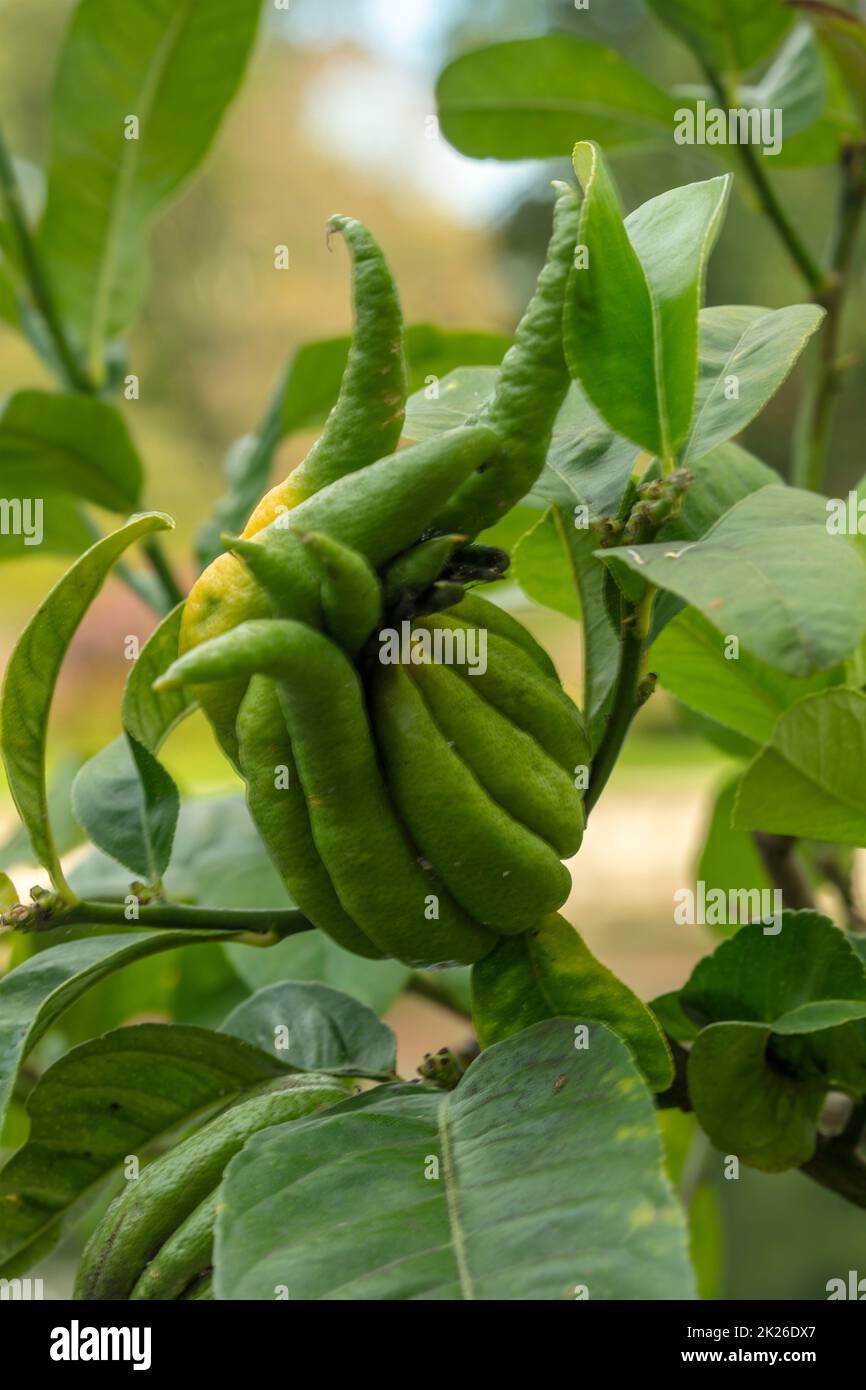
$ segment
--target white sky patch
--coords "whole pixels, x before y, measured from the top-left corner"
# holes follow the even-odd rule
[[[486,224],[509,206],[519,190],[531,182],[538,169],[536,161],[503,162],[474,160],[458,154],[441,136],[428,134],[436,106],[430,90],[395,67],[372,58],[333,62],[308,88],[303,119],[309,134],[321,144],[336,151],[359,169],[368,169],[380,181],[405,191],[416,188],[459,220],[470,225]]]

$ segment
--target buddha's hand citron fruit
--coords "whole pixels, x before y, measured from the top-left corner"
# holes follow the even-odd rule
[[[187,603],[178,658],[157,685],[191,687],[246,784],[249,810],[292,899],[311,922],[348,950],[369,958],[392,956],[415,968],[472,963],[487,955],[499,937],[528,931],[565,902],[571,883],[564,860],[580,848],[589,745],[581,713],[564,691],[548,655],[518,621],[464,585],[500,576],[508,557],[469,538],[523,495],[543,462],[547,436],[565,385],[557,327],[562,285],[576,230],[574,195],[559,197],[548,260],[483,418],[395,452],[406,394],[399,306],[380,253],[361,224],[335,218],[355,257],[356,331],[340,396],[318,444],[290,478],[263,500],[240,537],[223,537],[228,550],[201,576]],[[206,1191],[183,1215],[185,1225],[140,1287],[174,1287],[206,1240]]]

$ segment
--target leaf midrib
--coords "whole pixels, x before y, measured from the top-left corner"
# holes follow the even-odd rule
[[[443,1173],[447,1215],[453,1251],[462,1295],[465,1300],[473,1302],[476,1298],[473,1280],[469,1269],[465,1234],[459,1209],[456,1171],[448,1108],[448,1096],[439,1105],[436,1119]]]

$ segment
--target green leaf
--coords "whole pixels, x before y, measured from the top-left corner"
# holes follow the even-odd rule
[[[690,1096],[700,1122],[714,1144],[725,1153],[733,1153],[750,1166],[774,1173],[806,1163],[814,1152],[817,1124],[826,1091],[817,1080],[799,1081],[769,1066],[766,1053],[772,1030],[762,1025],[750,1023],[719,1024],[704,1029],[691,1047],[688,1066]]]
[[[760,924],[745,926],[698,965],[680,995],[681,1006],[704,1025],[691,1049],[688,1066],[689,1093],[699,1121],[716,1147],[770,1172],[806,1163],[814,1151],[818,1119],[827,1090],[839,1088],[862,1093],[866,1084],[866,968],[842,932],[817,912],[783,912],[780,933],[768,935]]]
[[[385,1080],[392,1079],[396,1073],[396,1041],[390,1028],[380,1022],[375,1013],[356,999],[320,983],[285,981],[262,988],[234,1009],[221,1026],[221,1031],[245,1039],[283,1064],[298,1070]]]
[[[274,456],[279,444],[293,432],[322,425],[337,399],[351,340],[347,336],[305,344],[294,353],[279,383],[259,435],[247,435],[232,444],[223,466],[228,487],[196,538],[196,551],[203,566],[224,550],[220,537],[222,532],[240,533],[269,483]],[[443,330],[428,322],[407,326],[406,341],[410,389],[423,396],[431,377],[440,378],[462,364],[499,363],[511,341],[502,335],[472,330]]]
[[[182,602],[160,622],[136,658],[125,685],[122,706],[124,733],[89,760],[80,771],[71,791],[77,814],[94,844],[152,884],[159,883],[170,859],[180,803],[177,787],[155,756],[168,733],[195,707],[188,691],[153,691],[153,682],[178,655],[179,632],[184,606]]]
[[[56,887],[66,886],[50,828],[45,773],[45,742],[52,695],[63,657],[83,617],[102,586],[113,564],[130,544],[153,531],[171,528],[173,522],[165,514],[153,512],[132,518],[124,527],[93,545],[56,584],[19,639],[7,668],[0,714],[0,738],[10,791],[41,863],[48,871]]]
[[[729,175],[677,188],[646,202],[623,222],[618,198],[598,147],[583,140],[574,147],[574,167],[584,191],[575,264],[569,280],[563,328],[564,346],[569,369],[611,428],[655,455],[671,458],[688,432],[694,406],[698,351],[698,325],[706,263],[722,222],[730,184]]]
[[[158,953],[189,945],[202,944],[225,939],[225,932],[152,931],[145,933],[120,933],[108,936],[90,937],[64,943],[36,954],[0,979],[0,1129],[21,1061],[62,1014],[95,984],[127,965]]]
[[[59,1237],[61,1224],[70,1209],[131,1154],[142,1157],[144,1148],[216,1106],[223,1107],[247,1089],[278,1074],[281,1069],[273,1059],[241,1040],[198,1028],[148,1024],[124,1027],[69,1051],[42,1075],[26,1101],[31,1130],[27,1142],[0,1171],[0,1269],[6,1275],[27,1265],[38,1242],[39,1256]]]
[[[866,1003],[866,969],[842,932],[824,915],[811,911],[783,911],[781,932],[766,931],[760,923],[743,926],[735,936],[720,945],[712,954],[698,962],[679,997],[687,1012],[705,1023],[725,1021],[764,1022],[776,1026],[795,1011],[819,1001],[855,1001],[856,1007],[849,1017],[863,1016]]]
[[[675,617],[652,645],[652,664],[661,684],[686,706],[741,735],[750,742],[752,754],[769,741],[779,716],[803,697],[828,686],[836,679],[838,671],[823,672],[809,678],[792,677],[741,649],[737,659],[726,659],[726,640],[724,635],[695,608],[687,608]]]
[[[122,418],[111,404],[82,396],[25,389],[12,395],[0,416],[0,488],[4,496],[40,496],[59,493],[70,494],[113,511],[127,511],[139,504],[142,480],[142,465]]]
[[[705,309],[700,315],[701,355],[694,416],[682,454],[682,461],[690,463],[746,428],[778,390],[811,337],[822,323],[826,311],[814,305],[800,304],[773,311],[751,306],[728,306]]]
[[[188,690],[153,691],[153,682],[178,657],[180,628],[185,604],[181,602],[159,623],[141,649],[125,683],[121,711],[124,728],[142,747],[155,755],[168,735],[196,706]]]
[[[835,688],[804,698],[780,716],[768,744],[751,763],[744,775],[734,814],[734,826],[862,846],[866,845],[866,781],[862,775],[866,760],[866,694],[847,688]]]
[[[72,788],[73,807],[77,818],[93,842],[150,884],[158,884],[169,862],[179,809],[179,795],[173,780],[157,760],[136,741],[123,734],[99,751],[79,771]]]
[[[147,230],[160,205],[177,190],[203,159],[241,79],[257,28],[261,0],[151,0],[146,4],[117,0],[81,0],[66,33],[54,88],[47,204],[39,235],[40,250],[50,268],[62,312],[74,328],[93,366],[100,367],[104,342],[128,323],[137,310],[143,286]],[[129,117],[138,118],[138,132],[130,130]]]
[[[716,793],[709,822],[695,872],[696,879],[704,884],[707,894],[721,892],[728,898],[729,893],[739,889],[764,891],[771,888],[772,884],[751,835],[745,832],[732,829],[731,821],[734,804],[740,785],[740,774],[725,780]],[[722,935],[730,935],[739,928],[733,923],[725,926],[710,923],[711,930]]]
[[[699,540],[740,500],[763,487],[780,481],[778,474],[739,446],[729,442],[717,446],[700,459],[688,463],[693,482],[684,495],[681,508],[677,515],[663,526],[657,535],[657,540]],[[671,592],[658,594],[654,608],[652,641],[683,608],[683,601]],[[645,479],[659,477],[659,467],[656,461],[645,474]]]
[[[748,495],[728,511],[701,540],[692,543],[664,542],[596,552],[614,571],[623,568],[695,605],[725,636],[732,635],[752,654],[794,677],[807,676],[835,665],[856,646],[866,625],[866,567],[848,539],[827,534],[825,502],[816,495],[792,488],[770,485]]]
[[[783,111],[782,123],[785,141],[812,126],[823,115],[828,99],[828,84],[820,52],[813,33],[808,24],[798,24],[789,34],[758,83],[740,86],[737,103],[742,107]]]
[[[771,54],[793,23],[794,15],[780,0],[648,0],[650,10],[704,62],[725,72],[735,73],[748,70]]]
[[[576,1051],[572,1023],[551,1019],[491,1048],[473,1062],[455,1091],[447,1094],[426,1087],[386,1086],[334,1107],[318,1120],[305,1120],[256,1136],[231,1163],[222,1182],[216,1235],[215,1286],[221,1299],[273,1299],[276,1284],[287,1285],[294,1300],[573,1300],[583,1285],[591,1299],[691,1297],[692,1291],[682,1214],[662,1170],[662,1155],[651,1100],[624,1044],[600,1024],[591,1024],[588,1049]]]
[[[826,99],[824,110],[820,118],[804,129],[790,136],[786,133],[780,152],[774,159],[777,168],[793,168],[838,162],[847,147],[863,138],[864,122],[858,116],[841,74],[827,54],[822,54]]]
[[[581,614],[576,570],[570,554],[570,532],[573,528],[570,517],[565,517],[558,506],[552,504],[530,530],[526,532],[515,547],[512,557],[512,575],[527,595],[534,601],[578,621]]]
[[[605,1024],[629,1045],[651,1089],[665,1091],[673,1079],[672,1060],[663,1036],[652,1014],[628,986],[592,955],[578,933],[561,916],[547,917],[541,927],[517,937],[503,938],[487,957],[472,968],[473,1021],[483,1049],[546,1019],[561,1017],[596,1020]]]
[[[506,159],[560,157],[580,138],[596,140],[607,147],[628,146],[671,137],[676,102],[614,50],[573,36],[555,34],[489,46],[458,57],[441,72],[436,90],[440,127],[445,138],[465,155]]]
[[[806,14],[816,29],[819,38],[837,67],[860,114],[862,120],[866,121],[866,26],[856,14],[849,13],[837,6],[810,0],[788,0],[800,11]]]

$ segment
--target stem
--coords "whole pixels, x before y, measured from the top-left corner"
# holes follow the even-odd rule
[[[168,612],[184,600],[185,596],[155,536],[145,538],[142,547],[145,555],[164,592],[168,601]]]
[[[781,891],[784,905],[792,909],[813,908],[814,901],[806,876],[794,856],[794,851],[797,841],[796,837],[754,831],[754,842],[774,887]]]
[[[799,1169],[807,1176],[857,1206],[866,1208],[866,1159],[845,1135],[831,1138],[819,1136],[815,1154]]]
[[[812,391],[805,400],[797,433],[799,444],[795,461],[795,484],[816,492],[823,491],[833,412],[842,384],[845,366],[839,355],[842,321],[850,280],[850,274],[859,226],[866,200],[866,146],[847,147],[842,156],[840,197],[828,260],[830,271],[828,283],[823,292],[813,297],[826,308],[826,318],[821,336],[818,374]]]
[[[0,201],[13,234],[20,264],[31,298],[43,321],[49,337],[64,386],[77,393],[90,396],[97,396],[97,388],[82,364],[67,335],[51,286],[29,226],[15,171],[3,134],[0,128]],[[156,604],[149,588],[137,582],[128,568],[117,566],[118,575],[133,591],[161,616],[184,597],[155,538],[151,537],[145,544],[145,550],[165,592],[169,604],[165,609]],[[87,520],[97,539],[101,533]]]
[[[773,225],[814,295],[823,293],[828,285],[828,277],[800,237],[774,190],[762,162],[764,155],[758,155],[751,143],[737,145],[743,167],[764,212]],[[735,93],[730,91],[722,75],[709,64],[702,63],[707,79],[720,105],[726,110],[736,105]]]
[[[585,812],[588,817],[604,789],[616,763],[631,722],[642,702],[638,692],[644,641],[650,629],[655,590],[650,585],[637,605],[631,605],[622,623],[622,637],[619,668],[612,707],[601,742],[592,763],[589,785],[585,800]]]
[[[281,938],[313,929],[313,924],[297,909],[226,909],[168,902],[141,903],[137,919],[130,920],[125,916],[126,906],[122,901],[96,900],[80,900],[53,913],[45,926],[50,928],[74,926],[121,926],[128,929],[170,929],[239,932],[275,933]]]

